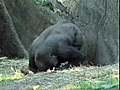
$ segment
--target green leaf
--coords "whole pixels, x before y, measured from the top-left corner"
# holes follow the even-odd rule
[[[106,84],[98,86],[99,87],[95,87],[92,89],[96,90],[107,89],[108,89],[118,86],[118,83],[114,84]]]

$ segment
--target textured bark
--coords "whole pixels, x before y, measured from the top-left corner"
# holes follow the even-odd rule
[[[51,11],[47,8],[45,8],[35,3],[34,0],[4,0],[9,13],[13,21],[14,26],[19,37],[21,41],[26,49],[27,50],[29,50],[29,48],[33,40],[45,29],[51,25],[55,24],[56,20],[56,15]]]
[[[7,56],[11,58],[15,57],[22,58],[26,58],[27,56],[27,52],[19,39],[19,38],[15,30],[14,26],[12,22],[12,20],[8,12],[4,3],[4,0],[0,0],[0,55],[3,56]]]
[[[82,50],[86,56],[88,61],[90,61],[95,64],[102,64],[100,65],[110,64],[118,62],[118,54],[119,56],[118,47],[118,37],[119,39],[118,32],[118,6],[119,0],[63,0],[64,2],[63,1],[64,6],[66,6],[68,11],[74,16],[74,19],[71,21],[73,22],[79,26],[85,35],[84,45],[82,49]]]

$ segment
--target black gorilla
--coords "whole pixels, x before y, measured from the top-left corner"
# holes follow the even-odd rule
[[[84,58],[80,52],[81,47],[83,43],[83,36],[81,32],[77,26],[71,23],[67,23],[65,24],[56,24],[50,27],[49,27],[40,34],[33,42],[30,48],[29,55],[29,70],[30,70],[36,73],[38,71],[46,71],[48,69],[52,69],[54,67],[59,67],[61,63],[68,61],[68,65],[72,65],[79,66],[84,60]]]

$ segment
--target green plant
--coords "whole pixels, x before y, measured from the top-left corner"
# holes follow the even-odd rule
[[[43,5],[50,2],[50,0],[33,0],[38,4]]]
[[[79,83],[81,84],[75,85],[68,85],[62,88],[62,90],[120,90],[118,89],[119,87],[118,78],[113,78],[107,81],[100,81],[90,80],[88,79],[81,82]]]

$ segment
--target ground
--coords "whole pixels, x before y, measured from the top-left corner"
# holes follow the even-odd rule
[[[74,85],[78,85],[82,82],[85,81],[89,81],[89,82],[93,81],[97,82],[98,81],[105,81],[110,80],[114,76],[118,75],[118,64],[112,64],[114,65],[100,66],[91,66],[85,67],[87,66],[73,67],[72,69],[59,71],[53,71],[41,72],[36,74],[30,75],[25,75],[25,77],[22,73],[21,78],[17,77],[20,78],[17,80],[1,81],[0,82],[0,90],[67,90],[65,89],[70,87],[72,88],[76,86]],[[19,69],[27,67],[28,63],[28,59],[16,59],[12,60],[8,59],[5,57],[1,58],[0,59],[0,78],[4,77],[2,76],[7,77],[14,76],[15,78],[15,74],[17,76],[15,73],[15,72],[19,72]],[[80,90],[82,89],[66,89],[68,90]],[[34,88],[36,89],[31,89]]]

